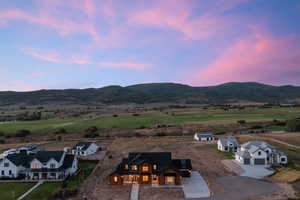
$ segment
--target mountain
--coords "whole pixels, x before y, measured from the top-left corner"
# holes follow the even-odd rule
[[[168,83],[159,83],[141,84],[124,87],[118,86],[109,86],[101,88],[54,90],[43,90],[28,92],[0,92],[0,105],[18,105],[22,104],[29,105],[60,104],[83,104],[94,103],[113,104],[136,103],[140,104],[147,103],[160,103],[164,102],[173,103],[224,103],[241,101],[262,102],[289,102],[300,99],[300,87],[294,86],[275,86],[252,82],[245,82],[241,83],[233,82],[220,85],[204,87],[194,87],[182,84]]]

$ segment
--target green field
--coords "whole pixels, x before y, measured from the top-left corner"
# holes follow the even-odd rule
[[[64,190],[72,190],[77,189],[84,180],[89,176],[96,165],[95,163],[81,163],[80,162],[79,167],[81,169],[80,173],[76,176],[71,177],[68,179],[63,183],[62,182],[58,183],[45,183],[40,186],[29,195],[25,200],[46,200],[52,195],[53,195],[63,189]]]
[[[34,186],[34,183],[0,183],[0,199],[7,200],[15,200],[27,191],[32,187]]]
[[[261,121],[277,119],[280,120],[291,119],[300,116],[300,108],[277,108],[249,108],[242,110],[232,110],[226,111],[219,109],[209,109],[205,110],[201,109],[184,109],[170,110],[162,112],[145,112],[138,115],[140,116],[134,116],[131,114],[121,114],[116,117],[110,116],[96,117],[98,118],[82,120],[77,118],[71,119],[58,119],[34,121],[21,121],[9,123],[0,123],[0,132],[9,133],[14,133],[21,129],[26,129],[35,132],[46,132],[59,129],[60,128],[64,128],[68,131],[79,132],[91,126],[96,126],[99,128],[129,128],[152,127],[158,124],[162,124],[175,125],[187,123],[196,123],[215,122],[230,123],[238,121],[236,120],[257,121]]]

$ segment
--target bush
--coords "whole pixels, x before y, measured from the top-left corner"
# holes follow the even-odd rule
[[[156,133],[156,136],[160,137],[165,136],[166,136],[166,134],[162,132],[158,132],[160,133]]]
[[[4,139],[0,139],[0,144],[5,144],[5,140]]]
[[[239,124],[241,124],[241,125],[246,123],[246,121],[244,120],[240,120],[236,122]]]
[[[249,128],[251,129],[262,129],[264,127],[260,125],[254,125]]]
[[[98,128],[96,126],[92,126],[88,128],[85,130],[87,133],[94,133],[98,131]]]
[[[23,129],[18,131],[17,132],[15,135],[15,137],[25,137],[31,134],[32,133],[28,130]]]
[[[218,132],[214,134],[216,135],[225,135],[227,133],[223,131],[224,132]]]
[[[116,114],[114,114],[113,117],[118,117],[118,115]]]
[[[133,116],[139,116],[139,114],[135,113],[133,114],[131,115]]]
[[[287,130],[291,132],[295,132],[300,131],[300,120],[298,119],[292,119],[294,120],[290,120],[288,121],[286,126]]]
[[[87,133],[83,135],[85,136],[83,137],[88,138],[94,138],[99,136],[99,134],[90,132]]]

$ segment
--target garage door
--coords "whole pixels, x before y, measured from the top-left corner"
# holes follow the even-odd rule
[[[250,159],[249,158],[245,158],[244,161],[245,166],[246,165],[250,165]]]
[[[255,159],[254,162],[255,165],[264,165],[265,163],[265,159]]]

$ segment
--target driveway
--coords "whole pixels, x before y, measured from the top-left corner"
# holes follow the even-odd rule
[[[234,161],[232,162],[234,162],[240,166],[244,171],[244,172],[239,175],[241,176],[250,177],[252,178],[261,179],[265,177],[269,176],[275,173],[275,171],[263,165],[245,165],[238,163],[240,162]]]
[[[223,160],[222,163],[231,171],[241,176],[243,176],[257,179],[261,179],[268,176],[272,175],[275,171],[269,168],[266,167],[268,166],[260,165],[245,165],[240,163],[235,160]]]
[[[182,183],[182,188],[186,199],[194,199],[205,198],[210,197],[210,191],[207,185],[207,184],[200,174],[197,172],[192,172],[190,178],[183,178]]]

